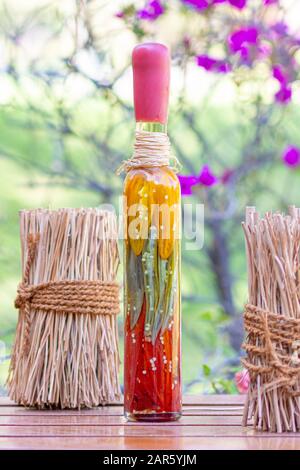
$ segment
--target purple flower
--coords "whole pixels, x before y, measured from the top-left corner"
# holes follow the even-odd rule
[[[206,55],[200,55],[196,57],[197,63],[198,66],[203,67],[205,70],[210,71],[214,69],[212,68],[216,65],[217,61],[217,60],[210,57]]]
[[[228,0],[229,4],[230,4],[235,7],[241,10],[246,6],[247,0]]]
[[[281,21],[276,23],[271,26],[271,29],[276,35],[281,36],[285,36],[288,32],[288,26],[285,22]]]
[[[226,185],[227,184],[231,181],[235,173],[233,169],[226,169],[223,173],[221,177],[221,180],[222,184]]]
[[[288,78],[283,69],[281,65],[277,64],[278,65],[274,65],[272,70],[273,72],[273,77],[278,81],[280,85],[280,89],[279,90],[275,95],[275,100],[281,104],[285,104],[291,101],[292,95],[292,91]]]
[[[231,68],[230,64],[226,63],[225,61],[213,58],[207,55],[200,55],[196,57],[196,61],[198,66],[203,68],[208,71],[213,71],[219,73],[225,73],[230,72]]]
[[[258,41],[258,32],[257,28],[253,27],[248,27],[250,28],[243,28],[234,32],[230,35],[228,39],[229,45],[230,48],[233,53],[239,52],[243,53],[243,50],[249,45],[256,45]]]
[[[222,61],[218,61],[215,68],[216,72],[221,73],[227,73],[231,71],[231,65],[229,63]]]
[[[200,10],[204,10],[213,5],[224,3],[228,3],[236,8],[237,8],[241,10],[246,6],[247,2],[247,0],[182,0],[182,3],[191,6],[196,9],[202,11]]]
[[[217,177],[214,175],[208,165],[204,165],[198,178],[198,182],[203,185],[209,187],[215,185],[218,181]]]
[[[203,10],[209,7],[209,4],[207,0],[182,0],[183,3],[194,8],[198,10]]]
[[[300,165],[300,150],[298,147],[294,146],[288,146],[284,151],[282,157],[284,164],[290,167],[294,168]]]
[[[278,2],[278,0],[264,0],[264,5],[268,6],[273,4],[277,4]]]
[[[277,65],[274,65],[272,70],[273,74],[273,77],[282,85],[287,83],[287,79],[284,73],[281,65],[279,64],[275,64]]]
[[[292,90],[290,86],[285,84],[283,84],[280,88],[280,89],[275,95],[275,99],[278,103],[285,104],[289,103],[291,101],[292,95]]]
[[[160,0],[151,0],[146,3],[146,4],[144,8],[140,10],[138,10],[137,14],[140,19],[148,20],[152,21],[156,19],[164,13],[164,8]]]
[[[196,176],[192,175],[187,176],[185,175],[177,175],[178,177],[181,189],[181,192],[182,196],[187,196],[192,195],[192,187],[198,183],[198,180]]]
[[[187,196],[192,195],[192,187],[200,184],[208,187],[212,186],[218,182],[218,178],[214,175],[208,165],[204,165],[199,175],[200,176],[190,175],[177,175],[180,183],[181,191],[182,196]]]
[[[123,16],[125,16],[123,11],[118,11],[120,12],[115,13],[115,17],[122,19],[125,17]]]
[[[251,64],[251,59],[254,51],[256,56],[258,56],[260,52],[259,47],[259,33],[257,27],[246,27],[235,31],[230,34],[228,38],[228,42],[229,48],[233,54],[238,53],[242,62],[249,65]]]

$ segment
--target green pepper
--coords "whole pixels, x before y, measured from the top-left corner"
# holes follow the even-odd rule
[[[157,259],[158,254],[157,231],[156,227],[150,226],[149,237],[144,247],[142,254],[142,263],[144,280],[146,303],[146,309],[145,324],[144,328],[146,337],[151,337],[153,324],[154,323],[156,304],[157,306],[158,288]]]
[[[142,307],[144,295],[144,287],[143,272],[141,255],[137,256],[129,245],[127,256],[128,256],[127,263],[127,281],[128,303],[128,307],[130,315],[130,325],[131,329],[135,327],[140,315]]]

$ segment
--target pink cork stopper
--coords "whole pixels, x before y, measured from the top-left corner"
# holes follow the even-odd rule
[[[145,43],[139,45],[134,48],[132,56],[134,91],[134,98],[135,116],[137,122],[158,122],[163,124],[167,124],[168,112],[169,89],[170,77],[170,57],[168,48],[162,44],[156,43]]]

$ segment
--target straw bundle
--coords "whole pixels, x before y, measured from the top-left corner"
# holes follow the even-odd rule
[[[119,303],[116,276],[119,260],[116,219],[113,213],[96,209],[64,209],[56,211],[44,210],[20,211],[20,225],[23,283],[20,287],[16,305],[20,310],[8,381],[9,395],[15,401],[26,406],[71,408],[90,407],[116,401],[121,396],[118,377],[119,361],[117,322],[116,315]],[[103,292],[108,293],[104,300],[102,297]],[[110,292],[115,296],[113,304]],[[113,311],[109,311],[109,306],[113,305]],[[35,297],[31,294],[35,288]]]
[[[244,346],[247,353],[244,363],[250,373],[250,383],[244,415],[244,426],[252,417],[255,428],[274,432],[293,431],[300,431],[300,209],[291,206],[288,215],[267,213],[262,219],[254,208],[246,208],[246,221],[243,225],[245,235],[248,267],[249,304],[245,306],[244,320],[247,337]]]

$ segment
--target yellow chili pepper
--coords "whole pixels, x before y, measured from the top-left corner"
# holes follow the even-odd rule
[[[180,188],[177,177],[170,168],[150,168],[148,169],[141,169],[131,170],[126,179],[124,193],[127,199],[127,234],[130,245],[136,255],[140,255],[143,249],[145,240],[148,236],[148,232],[150,224],[157,226],[158,240],[158,248],[159,254],[162,259],[167,259],[172,252],[174,245],[174,240],[178,232],[180,211]]]

